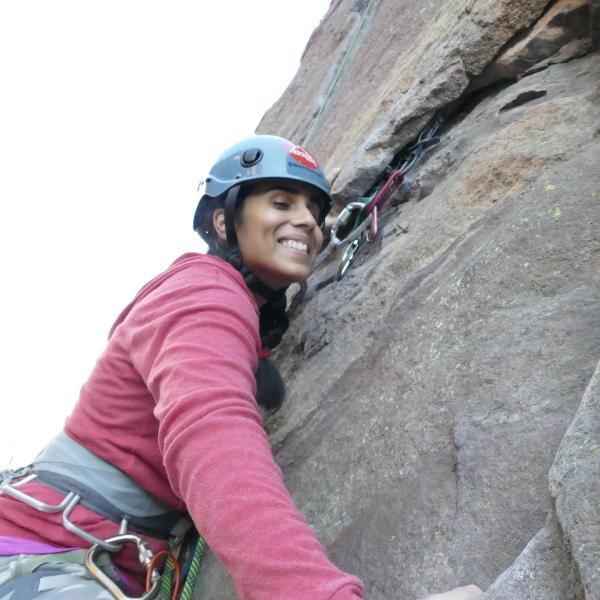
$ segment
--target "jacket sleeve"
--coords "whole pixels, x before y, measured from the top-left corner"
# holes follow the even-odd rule
[[[360,580],[340,571],[328,560],[322,547],[303,517],[293,504],[285,487],[281,471],[275,463],[255,399],[255,374],[260,346],[256,305],[239,280],[218,273],[195,275],[192,282],[181,276],[146,298],[143,313],[151,317],[142,319],[131,328],[130,349],[132,361],[155,399],[155,415],[159,422],[159,445],[172,488],[185,503],[197,527],[213,552],[231,575],[242,600],[358,600],[364,598]]]

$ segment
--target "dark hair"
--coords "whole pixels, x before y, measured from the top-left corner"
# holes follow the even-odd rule
[[[285,385],[277,368],[273,361],[267,357],[261,357],[255,375],[257,384],[256,399],[259,405],[270,411],[274,412],[280,408],[284,401],[286,392]],[[284,294],[276,300],[266,302],[260,307],[259,320],[260,335],[262,348],[272,350],[278,345],[289,326],[289,319],[286,312],[286,299]],[[213,214],[216,209],[223,207],[224,198],[208,198],[203,201],[207,203],[200,224],[200,228],[209,247],[208,254],[227,261],[229,250],[222,245],[214,229],[213,222]],[[244,199],[251,194],[254,187],[248,185],[241,188],[238,198],[238,208],[242,205]],[[240,214],[238,210],[236,216]]]
[[[208,254],[215,255],[223,258],[222,248],[213,225],[213,217],[214,211],[218,208],[224,208],[224,199],[221,197],[214,198],[210,197],[205,197],[202,201],[203,205],[203,209],[200,220],[200,224],[196,231],[206,242],[209,248]]]

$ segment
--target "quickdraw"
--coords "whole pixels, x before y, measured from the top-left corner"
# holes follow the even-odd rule
[[[118,600],[152,600],[158,597],[160,590],[160,576],[157,571],[153,568],[153,553],[145,541],[139,536],[135,534],[121,534],[105,540],[105,542],[121,548],[123,544],[131,543],[136,545],[138,550],[138,555],[140,562],[148,571],[150,585],[146,592],[140,596],[136,597],[126,596],[115,582],[111,580],[97,564],[97,559],[99,554],[106,551],[103,546],[96,544],[89,549],[85,557],[84,564],[92,576],[100,583]]]
[[[146,542],[141,536],[131,533],[127,533],[108,538],[104,542],[120,549],[126,544],[136,544],[138,551],[138,556],[140,563],[146,570],[145,584],[145,592],[140,596],[127,596],[113,580],[109,578],[98,563],[98,558],[103,552],[107,552],[105,545],[96,544],[87,551],[84,563],[90,574],[117,600],[191,600],[198,575],[207,546],[203,538],[197,532],[185,545],[185,553],[181,544],[173,538],[169,542],[169,549],[154,553]],[[157,570],[157,561],[166,557],[162,574]]]
[[[380,187],[369,197],[362,197],[357,200],[346,205],[338,217],[331,231],[330,245],[334,249],[344,245],[348,245],[341,259],[337,273],[337,280],[342,279],[348,270],[360,249],[365,243],[372,244],[378,236],[378,216],[383,205],[402,184],[405,176],[425,150],[439,143],[439,138],[435,136],[443,121],[439,115],[435,115],[419,135],[415,142],[408,147],[406,157],[400,166],[391,173],[385,183]]]

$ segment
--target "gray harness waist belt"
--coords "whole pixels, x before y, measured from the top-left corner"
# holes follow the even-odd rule
[[[126,473],[95,455],[63,432],[54,438],[27,469],[17,475],[26,479],[14,483],[15,476],[0,482],[0,492],[6,493],[46,512],[63,512],[63,522],[67,528],[81,535],[81,531],[68,520],[68,515],[78,502],[104,517],[138,533],[164,539],[171,536],[182,537],[192,524],[186,515],[161,502],[142,488]],[[66,495],[61,505],[50,506],[26,494],[17,488],[34,477]],[[89,540],[88,534],[81,536]]]

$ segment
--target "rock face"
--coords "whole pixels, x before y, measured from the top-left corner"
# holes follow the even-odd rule
[[[485,596],[490,600],[518,600],[522,598],[543,598],[547,600],[573,598],[600,598],[600,503],[598,499],[600,495],[600,363],[585,393],[581,405],[560,446],[550,473],[550,486],[553,502],[550,514],[546,523],[510,568],[497,579]]]
[[[409,183],[382,212],[378,242],[364,248],[344,279],[335,282],[338,254],[333,253],[309,279],[309,291],[275,357],[289,386],[287,404],[265,422],[291,494],[338,565],[364,579],[367,599],[414,598],[471,581],[488,590],[486,598],[497,600],[600,599],[600,220],[600,54],[591,52],[594,8],[576,0],[558,2],[463,0],[430,2],[338,0],[312,36],[296,79],[260,124],[260,129],[307,141],[334,180],[339,204],[366,193],[436,108],[447,116],[440,143],[415,166]],[[197,588],[197,597],[221,600],[237,598],[229,578],[209,555]]]
[[[258,130],[284,134],[307,144],[322,160],[328,174],[334,180],[333,191],[340,198],[359,195],[377,178],[399,148],[412,138],[434,112],[460,97],[473,76],[479,75],[504,45],[542,13],[548,0],[442,0],[410,1],[339,0],[333,3],[329,14],[307,49],[298,74],[280,100],[263,119]]]
[[[590,11],[589,0],[559,0],[537,21],[530,31],[520,39],[511,44],[477,77],[470,83],[470,89],[481,88],[504,79],[510,80],[552,63],[560,63],[586,54],[591,50],[590,21]]]

